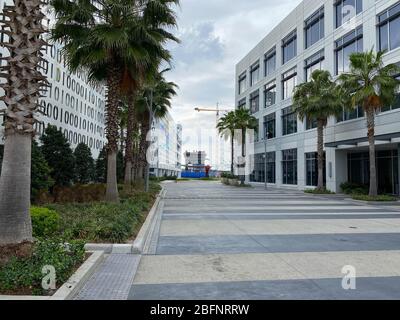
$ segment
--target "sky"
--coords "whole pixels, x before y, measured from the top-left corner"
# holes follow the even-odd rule
[[[179,85],[178,95],[174,98],[171,113],[175,121],[183,125],[183,151],[205,150],[211,158],[211,162],[215,162],[215,146],[216,134],[215,130],[216,118],[216,113],[199,113],[194,111],[195,107],[215,109],[218,101],[221,109],[233,109],[235,94],[235,65],[260,41],[292,10],[299,4],[302,0],[181,0],[180,7],[176,10],[178,18],[178,29],[176,33],[181,40],[181,44],[170,44],[169,48],[174,58],[171,71],[167,74],[168,81],[173,81]],[[229,143],[223,152],[229,162]]]

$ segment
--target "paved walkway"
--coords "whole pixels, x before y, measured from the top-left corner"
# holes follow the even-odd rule
[[[142,257],[128,297],[130,299],[357,299],[400,299],[400,216],[399,207],[365,205],[333,196],[325,197],[314,196],[295,191],[275,190],[264,191],[262,187],[250,188],[239,188],[224,186],[217,182],[184,182],[166,184],[167,191],[158,230],[153,233],[152,245]],[[356,289],[347,291],[342,288],[342,268],[347,265],[355,266],[357,274]]]

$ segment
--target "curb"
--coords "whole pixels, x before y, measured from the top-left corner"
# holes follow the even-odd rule
[[[0,300],[14,300],[12,301],[21,300],[71,300],[74,295],[79,291],[94,272],[98,265],[103,261],[104,255],[104,251],[98,251],[94,252],[89,252],[91,255],[80,267],[55,293],[53,296],[22,296],[0,295]]]
[[[166,190],[163,187],[153,206],[149,213],[148,217],[140,230],[132,246],[132,253],[137,254],[142,254],[148,237],[152,232],[154,230],[156,218],[159,211],[159,208],[163,198],[164,198]]]

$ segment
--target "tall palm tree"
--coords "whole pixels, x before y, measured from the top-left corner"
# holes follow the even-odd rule
[[[236,127],[235,118],[235,111],[231,111],[223,116],[219,121],[217,125],[217,129],[220,135],[226,138],[229,138],[231,143],[231,174],[234,174],[234,132]]]
[[[350,55],[350,71],[341,75],[339,81],[344,89],[348,94],[352,109],[358,106],[362,106],[366,114],[367,122],[369,149],[370,171],[370,185],[369,196],[376,196],[378,193],[377,187],[376,164],[375,139],[375,113],[382,107],[392,104],[395,100],[396,96],[396,92],[400,82],[393,77],[400,72],[399,67],[394,64],[389,64],[384,67],[383,58],[384,52],[375,53],[372,49],[371,51],[360,53],[354,53]]]
[[[4,7],[3,13],[6,18],[2,21],[4,28],[0,31],[9,38],[8,43],[1,43],[9,50],[9,57],[5,58],[7,65],[0,68],[2,72],[0,76],[5,78],[6,82],[1,85],[5,92],[2,98],[6,105],[5,116],[5,139],[4,154],[0,182],[0,244],[20,243],[26,240],[32,240],[32,229],[29,211],[30,205],[31,157],[32,137],[35,133],[34,126],[36,120],[35,116],[41,91],[47,83],[46,78],[39,72],[39,64],[43,60],[41,50],[45,43],[42,37],[45,31],[42,24],[44,15],[41,11],[41,0],[14,0],[14,5]]]
[[[243,158],[246,156],[245,150],[246,140],[246,131],[249,129],[258,129],[258,121],[251,113],[249,109],[241,108],[236,110],[235,111],[235,129],[239,129],[241,132],[241,154]],[[241,179],[241,183],[244,184],[244,176],[242,176]]]
[[[294,109],[302,121],[305,119],[312,120],[316,120],[317,124],[317,142],[318,164],[318,179],[317,190],[322,191],[325,189],[323,176],[324,160],[324,128],[327,124],[328,118],[332,116],[337,116],[342,110],[342,101],[338,96],[339,88],[336,83],[332,80],[330,73],[326,71],[317,70],[312,73],[310,81],[299,85],[295,89],[293,100],[293,105]]]
[[[118,201],[117,175],[116,168],[118,145],[118,116],[120,85],[126,71],[126,66],[133,65],[139,65],[150,61],[152,57],[149,52],[158,52],[161,56],[164,51],[163,45],[166,38],[174,39],[173,35],[163,29],[171,24],[175,25],[175,16],[169,5],[177,4],[179,0],[153,0],[149,1],[139,0],[50,0],[56,17],[56,23],[52,33],[53,39],[60,41],[64,44],[64,51],[69,68],[73,71],[81,69],[87,71],[89,80],[97,84],[105,84],[107,90],[106,113],[106,130],[108,153],[107,185],[106,200],[112,202]],[[145,28],[144,25],[151,25],[153,28]],[[159,18],[161,22],[157,22]]]

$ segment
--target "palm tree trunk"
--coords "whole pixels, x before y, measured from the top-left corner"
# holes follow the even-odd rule
[[[323,147],[324,135],[323,137],[324,131],[323,133],[324,127],[324,121],[322,120],[318,120],[318,126],[317,131],[318,135],[317,142],[318,160],[317,158],[318,164],[318,181],[317,190],[323,191],[324,187],[324,179],[323,175],[324,159],[323,153],[324,153]]]
[[[0,244],[15,244],[32,240],[32,230],[30,214],[31,158],[31,145],[34,132],[35,114],[38,107],[38,102],[41,92],[47,84],[46,77],[41,74],[38,69],[40,62],[43,60],[41,50],[46,43],[40,37],[45,31],[42,24],[44,15],[41,11],[41,0],[14,0],[14,6],[5,5],[3,9],[3,27],[0,32],[7,35],[9,39],[8,43],[1,44],[8,49],[7,66],[0,66],[0,77],[7,79],[0,85],[4,90],[4,94],[1,98],[7,106],[4,127],[5,144],[0,183]]]
[[[32,231],[31,220],[29,212],[30,208],[30,194],[31,172],[31,135],[15,133],[7,136],[5,142],[1,177],[0,180],[0,244],[8,244],[19,243],[32,240]]]
[[[106,121],[106,134],[108,142],[108,156],[107,171],[106,194],[106,202],[119,202],[117,176],[117,166],[118,138],[119,134],[118,129],[118,101],[119,71],[118,67],[112,65],[109,70],[109,74],[107,84],[107,88]]]
[[[146,172],[145,172],[147,165],[147,160],[146,155],[148,147],[147,135],[149,130],[149,119],[148,115],[146,115],[143,120],[141,127],[140,144],[139,149],[138,170],[138,174],[141,180],[142,179],[143,179]]]
[[[377,188],[376,164],[375,139],[375,122],[374,111],[372,107],[368,107],[364,109],[366,109],[367,119],[368,136],[369,146],[369,150],[370,172],[370,185],[369,196],[377,196],[378,193]]]
[[[127,126],[127,130],[125,150],[125,175],[124,180],[125,184],[132,184],[132,178],[133,156],[133,144],[134,126],[135,118],[134,101],[134,97],[131,95],[128,100],[128,107]]]

